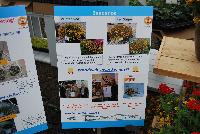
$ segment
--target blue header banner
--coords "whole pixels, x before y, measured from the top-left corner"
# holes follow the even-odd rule
[[[153,16],[153,7],[151,6],[55,6],[54,9],[54,16]]]
[[[0,7],[0,18],[17,17],[18,16],[26,16],[26,13],[25,6],[21,5],[19,6],[12,6]]]

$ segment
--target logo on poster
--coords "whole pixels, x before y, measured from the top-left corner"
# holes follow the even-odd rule
[[[67,72],[69,73],[67,74],[74,74],[74,69],[72,68],[68,68]]]
[[[152,23],[153,19],[151,17],[147,17],[144,19],[144,23],[147,25],[153,24]]]
[[[27,18],[28,17],[19,17],[18,22],[19,25],[24,28],[28,23]]]

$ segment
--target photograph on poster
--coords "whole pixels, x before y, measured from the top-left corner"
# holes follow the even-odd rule
[[[150,39],[148,38],[131,38],[129,42],[129,54],[148,54],[150,50]]]
[[[118,101],[118,74],[116,73],[104,73],[100,74],[92,74],[92,102],[96,102],[113,101]]]
[[[66,81],[60,81],[59,84],[60,94],[60,98],[89,98],[88,82],[89,81],[83,80],[68,80]]]
[[[0,41],[0,66],[2,62],[3,63],[4,60],[5,62],[10,60],[9,50],[8,49],[7,42],[4,41]]]
[[[134,82],[136,78],[135,77],[131,75],[127,75],[126,77],[125,75],[124,82],[126,83],[130,82]]]
[[[81,51],[81,55],[90,55],[99,54],[103,54],[103,39],[85,39],[80,42]]]
[[[0,83],[3,82],[11,80],[18,79],[23,77],[27,77],[27,73],[24,59],[21,59],[21,60],[9,62],[8,64],[4,65],[0,65]]]
[[[19,110],[16,98],[9,98],[11,99],[4,100],[0,102],[0,119],[3,117],[13,114],[18,114],[19,112]]]
[[[7,121],[0,122],[0,134],[13,134],[17,132],[15,124],[14,119],[9,119],[11,120],[5,120]]]
[[[86,22],[67,22],[63,23],[57,23],[55,24],[56,30],[56,42],[59,43],[80,43],[81,40],[86,39]]]
[[[124,83],[124,93],[123,98],[129,98],[127,99],[134,97],[143,97],[144,95],[144,83]]]
[[[124,44],[128,43],[130,38],[135,38],[136,34],[136,25],[138,24],[134,23],[108,23],[107,26],[107,39],[108,45],[113,45]]]

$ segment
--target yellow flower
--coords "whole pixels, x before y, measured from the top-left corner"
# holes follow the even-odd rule
[[[182,103],[186,105],[187,103],[187,101],[185,101]]]
[[[194,100],[196,98],[190,97],[189,100]]]
[[[200,23],[200,17],[195,17],[193,20],[195,24]],[[199,0],[199,1],[200,1],[200,0]]]
[[[180,109],[177,107],[175,107],[174,110],[178,111]]]

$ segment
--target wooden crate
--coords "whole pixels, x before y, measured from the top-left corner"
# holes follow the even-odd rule
[[[200,62],[196,59],[195,54],[194,42],[191,40],[180,39],[176,38],[168,37],[164,37],[160,48],[157,57],[155,66],[153,70],[154,73],[161,75],[172,77],[195,82],[200,83]]]

